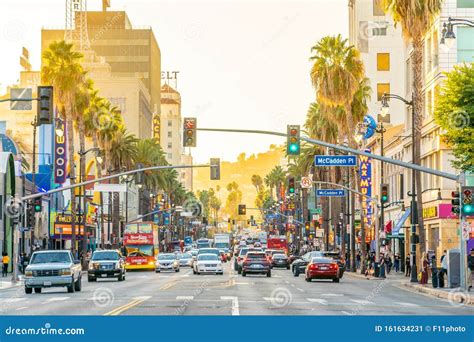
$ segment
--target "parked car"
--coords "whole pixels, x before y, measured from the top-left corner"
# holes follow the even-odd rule
[[[305,272],[305,280],[309,282],[313,279],[332,279],[333,281],[338,283],[340,279],[339,272],[339,268],[338,264],[334,259],[325,257],[314,257],[307,266]]]
[[[223,275],[223,268],[222,263],[219,256],[212,253],[202,253],[198,255],[193,267],[193,273],[198,275],[202,273],[213,273]]]
[[[254,251],[247,252],[242,264],[242,276],[244,277],[248,274],[252,273],[253,274],[266,274],[267,277],[271,277],[271,265],[263,251],[254,252]]]
[[[302,256],[295,259],[291,265],[291,270],[294,276],[298,278],[299,274],[305,273],[306,267],[310,262],[313,257],[323,257],[322,252],[318,251],[311,251],[313,252],[308,252],[306,253]]]
[[[179,266],[182,267],[191,267],[192,265],[192,255],[189,253],[180,253],[176,255],[179,261]]]
[[[176,254],[172,253],[161,253],[163,254],[158,254],[155,264],[155,269],[156,273],[160,273],[162,271],[172,271],[179,272],[180,268],[179,261]]]
[[[116,277],[120,281],[125,280],[126,275],[125,264],[124,259],[120,252],[115,250],[98,250],[93,253],[90,260],[88,270],[88,282],[95,281],[99,278],[111,278]]]
[[[274,254],[272,258],[271,263],[272,267],[283,267],[287,269],[290,269],[290,264],[287,256],[285,255],[287,254]]]
[[[79,260],[75,259],[70,251],[66,250],[52,250],[48,251],[40,251],[34,252],[28,265],[25,270],[24,284],[25,288],[25,293],[30,294],[34,288],[35,293],[41,293],[42,288],[57,287],[66,287],[68,292],[72,293],[76,291],[81,291],[82,267]]]

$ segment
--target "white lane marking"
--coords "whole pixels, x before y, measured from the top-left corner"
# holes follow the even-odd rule
[[[150,296],[137,296],[139,297],[135,297],[132,299],[140,301],[144,301],[149,299],[153,297]]]
[[[41,303],[44,304],[45,304],[58,301],[64,301],[70,298],[71,297],[53,297],[48,299],[45,301]]]
[[[344,294],[328,293],[323,293],[325,294],[321,294],[321,296],[331,297],[335,297],[338,296],[336,297],[344,296]]]
[[[327,306],[328,304],[327,300],[323,299],[315,298],[307,298],[307,300],[311,302],[315,302],[320,304],[325,305]]]
[[[27,307],[20,307],[18,308],[14,311],[18,311],[23,310],[29,308]]]
[[[2,303],[6,303],[6,304],[10,303],[14,303],[26,300],[26,298],[4,298],[2,301]]]
[[[246,282],[235,282],[234,285],[247,285],[250,283]]]
[[[419,307],[419,305],[413,303],[401,302],[396,302],[393,304],[396,304],[407,307]]]
[[[284,280],[286,281],[284,282],[288,284],[290,282],[288,280]]]
[[[343,314],[351,316],[354,315],[346,311],[341,311]]]
[[[304,290],[300,288],[297,288],[295,289],[301,292],[304,292]]]
[[[371,301],[366,300],[350,299],[352,302],[358,303],[356,304],[367,305],[375,305],[375,303]]]
[[[238,297],[234,296],[221,296],[221,300],[231,300],[232,302],[232,316],[238,316],[240,315],[239,308],[239,304]]]
[[[176,300],[194,300],[194,296],[176,296]]]
[[[282,276],[278,275],[274,275],[271,277],[276,278],[282,278]]]

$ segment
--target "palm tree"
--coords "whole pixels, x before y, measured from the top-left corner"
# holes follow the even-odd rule
[[[252,174],[251,180],[252,184],[255,188],[258,193],[261,187],[262,187],[263,183],[262,177],[259,175],[254,174],[253,176]]]
[[[78,85],[82,84],[84,77],[84,72],[80,62],[82,54],[73,50],[73,44],[68,44],[64,40],[57,42],[53,42],[43,54],[41,73],[42,83],[54,86],[54,98],[60,114],[66,121],[69,162],[71,166],[74,160],[74,129],[73,125],[74,113],[74,100],[78,89]],[[72,221],[71,226],[72,230],[71,235],[71,249],[75,254],[76,246],[75,215],[75,188],[71,189],[71,207]],[[74,167],[70,167],[70,171],[69,175],[71,186],[76,183]]]
[[[386,12],[390,14],[396,24],[400,24],[403,34],[407,41],[411,42],[413,47],[412,59],[413,77],[413,94],[415,119],[414,140],[414,164],[420,165],[421,161],[421,133],[423,117],[424,98],[423,91],[423,68],[424,38],[441,9],[443,0],[420,0],[416,1],[398,0],[383,0],[382,5]],[[418,170],[415,174],[415,178],[417,198],[417,211],[419,227],[421,254],[426,250],[426,243],[425,232],[423,222],[423,208],[422,193],[421,174]]]

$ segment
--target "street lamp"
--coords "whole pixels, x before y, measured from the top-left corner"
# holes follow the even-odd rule
[[[448,17],[448,22],[443,24],[443,28],[441,37],[440,41],[440,45],[446,47],[446,50],[448,50],[454,46],[456,40],[456,36],[453,29],[454,26],[463,26],[474,27],[474,21],[464,19]]]
[[[412,259],[411,261],[412,265],[411,270],[411,282],[418,282],[417,276],[416,257],[416,224],[418,223],[418,219],[416,211],[416,207],[415,180],[416,173],[415,169],[412,169],[411,196],[411,220],[411,234],[410,241],[411,249],[410,254]],[[382,97],[382,104],[385,103],[385,107],[389,107],[387,99],[396,99],[403,102],[406,105],[411,107],[412,111],[411,126],[412,134],[412,163],[416,162],[415,161],[415,101],[414,94],[412,94],[412,99],[408,100],[398,95],[392,94],[384,94]]]

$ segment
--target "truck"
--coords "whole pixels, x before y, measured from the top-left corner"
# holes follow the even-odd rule
[[[284,236],[269,236],[267,240],[267,248],[269,249],[284,250],[287,255],[288,253],[288,242],[286,237]]]
[[[215,234],[214,237],[214,247],[223,250],[226,254],[228,259],[230,260],[231,255],[230,246],[231,248],[230,241],[230,234]]]
[[[258,236],[259,241],[263,244],[261,245],[267,244],[268,234],[267,232],[263,231],[259,233]]]

